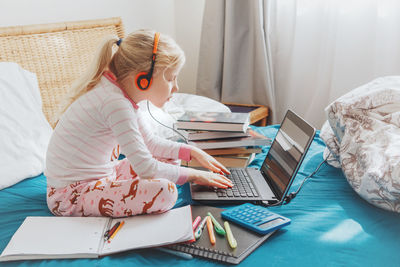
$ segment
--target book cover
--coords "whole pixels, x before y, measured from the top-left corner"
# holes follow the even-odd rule
[[[190,141],[194,141],[212,139],[220,139],[225,138],[242,137],[249,136],[248,130],[245,132],[239,132],[219,131],[213,131],[197,130],[199,131],[193,130],[178,130],[178,132],[182,134],[186,139]]]
[[[95,258],[106,255],[134,249],[166,245],[187,241],[194,241],[192,226],[191,206],[185,206],[160,214],[153,214],[141,215],[124,218],[92,217],[57,217],[53,216],[41,217],[27,217],[18,229],[0,256],[0,261],[8,261],[38,259],[86,258]],[[104,233],[113,225],[117,222],[124,220],[124,225],[110,242],[104,241]],[[168,225],[168,231],[165,231],[165,225]]]
[[[208,154],[212,156],[225,155],[246,155],[254,153],[261,153],[262,151],[261,147],[235,147],[231,148],[213,149],[204,149],[204,151]]]
[[[236,138],[215,139],[198,141],[194,141],[188,142],[201,149],[218,149],[223,148],[244,147],[265,146],[271,144],[271,139],[264,136],[252,130],[249,132],[251,136]]]
[[[175,129],[197,130],[220,131],[246,132],[249,125],[250,119],[249,113],[220,112],[194,112],[188,111],[180,117],[174,125]]]

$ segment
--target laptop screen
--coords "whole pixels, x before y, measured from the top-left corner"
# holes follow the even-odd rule
[[[291,111],[288,111],[265,159],[261,167],[261,171],[271,188],[274,192],[278,200],[281,200],[285,195],[292,181],[303,158],[303,156],[307,150],[311,142],[315,132],[314,128],[308,124]]]

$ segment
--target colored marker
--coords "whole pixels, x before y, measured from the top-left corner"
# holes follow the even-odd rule
[[[229,224],[226,220],[224,223],[224,225],[226,230],[228,242],[231,248],[236,248],[237,246],[237,242],[235,238],[234,237]]]
[[[204,217],[203,219],[196,229],[194,234],[196,239],[199,239],[202,233],[204,227],[206,223],[207,219],[208,216]]]
[[[114,238],[117,233],[122,227],[124,225],[124,221],[121,221],[120,225],[118,226],[114,232],[110,237],[108,240],[108,243],[110,243],[113,238]]]
[[[217,233],[218,234],[224,236],[226,235],[226,233],[224,229],[219,223],[213,216],[209,211],[207,214],[211,219],[214,225],[215,230]]]
[[[201,219],[200,215],[199,217],[198,215],[195,220],[194,220],[192,225],[193,229],[194,231],[200,222],[201,220]]]
[[[207,216],[207,228],[209,236],[210,242],[213,245],[215,245],[216,241],[214,233],[212,221],[210,217],[211,216]]]

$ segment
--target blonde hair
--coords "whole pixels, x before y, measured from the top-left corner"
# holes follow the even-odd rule
[[[99,82],[104,71],[108,69],[116,76],[117,81],[121,81],[133,72],[138,73],[144,71],[149,72],[151,65],[151,59],[153,50],[155,31],[149,30],[139,30],[130,34],[120,42],[118,49],[113,51],[114,45],[118,43],[119,38],[111,36],[105,39],[100,46],[95,56],[94,60],[85,74],[72,84],[70,94],[63,110],[64,113],[71,104],[81,96],[95,87]],[[172,38],[164,34],[160,34],[157,50],[157,54],[154,68],[154,72],[162,68],[177,68],[183,65],[185,61],[185,56],[183,51]]]

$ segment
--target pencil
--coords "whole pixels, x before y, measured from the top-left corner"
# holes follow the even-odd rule
[[[107,241],[110,237],[113,234],[120,224],[120,222],[117,222],[110,230],[106,231],[106,233],[104,235],[104,240]]]
[[[108,240],[108,243],[110,243],[110,241],[114,238],[117,233],[122,227],[124,225],[124,221],[120,221],[122,222],[120,224],[110,237]]]

